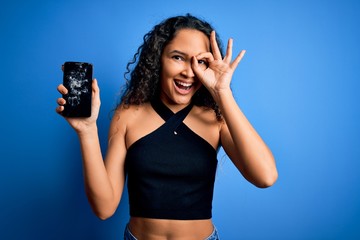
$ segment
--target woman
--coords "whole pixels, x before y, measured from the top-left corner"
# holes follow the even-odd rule
[[[226,53],[223,57],[219,40],[213,29],[208,23],[190,15],[169,18],[154,27],[144,38],[144,42],[127,67],[128,70],[135,64],[122,99],[114,114],[110,127],[107,153],[104,162],[101,152],[96,123],[100,106],[99,88],[95,79],[93,83],[92,115],[88,118],[65,118],[77,133],[81,144],[86,192],[93,210],[99,218],[106,219],[113,215],[120,201],[127,175],[130,209],[130,221],[125,230],[125,239],[218,239],[217,231],[212,222],[211,213],[215,173],[217,164],[216,155],[221,145],[244,177],[256,186],[262,188],[271,186],[277,180],[277,171],[272,153],[248,121],[236,103],[230,88],[231,77],[246,51],[242,51],[232,62],[232,39],[228,41]],[[59,98],[56,111],[61,114],[66,103],[63,98]],[[66,94],[68,90],[62,85],[58,86],[59,93]]]

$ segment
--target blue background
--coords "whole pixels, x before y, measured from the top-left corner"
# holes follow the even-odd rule
[[[101,144],[105,153],[110,114],[117,100],[126,65],[142,41],[143,35],[164,18],[189,12],[204,18],[214,25],[224,42],[230,37],[234,38],[235,52],[246,49],[247,53],[234,75],[232,87],[239,105],[272,150],[277,160],[279,179],[272,188],[259,189],[246,182],[223,152],[219,152],[219,161],[214,200],[214,221],[223,239],[360,239],[360,189],[359,185],[360,151],[359,77],[360,73],[360,2],[346,0],[324,1],[265,1],[256,0],[238,1],[158,1],[108,1],[104,0],[44,1],[1,0],[0,9],[0,75],[1,79],[0,110],[1,114],[0,173],[0,239],[121,239],[124,227],[128,219],[128,204],[126,191],[116,213],[111,219],[104,221],[98,220],[91,211],[84,192],[80,151],[77,136],[64,120],[55,113],[56,99],[60,96],[55,89],[62,80],[61,64],[67,60],[92,62],[101,90],[102,103],[101,114],[98,120]]]

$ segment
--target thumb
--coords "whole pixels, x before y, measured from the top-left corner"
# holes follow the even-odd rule
[[[95,95],[99,94],[100,90],[99,86],[98,85],[97,79],[95,77],[92,81],[92,88],[93,92]]]
[[[202,80],[203,72],[204,72],[200,67],[198,63],[198,61],[196,57],[194,55],[191,60],[191,63],[192,69],[196,76],[201,82]]]

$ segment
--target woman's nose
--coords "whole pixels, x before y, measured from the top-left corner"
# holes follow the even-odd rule
[[[186,78],[191,78],[195,77],[195,75],[191,66],[191,63],[187,63],[184,67],[184,68],[181,74],[184,76],[188,77]]]

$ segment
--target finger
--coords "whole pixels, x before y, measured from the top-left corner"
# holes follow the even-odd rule
[[[62,71],[64,71],[64,65],[62,65],[61,68]]]
[[[231,67],[234,71],[244,56],[246,52],[246,50],[242,50],[235,59],[232,63],[230,67]]]
[[[194,57],[198,60],[197,61],[201,60],[205,60],[210,63],[210,62],[214,61],[214,57],[212,53],[210,52],[203,52],[205,53],[201,53],[198,55]]]
[[[192,69],[196,77],[201,81],[201,78],[203,75],[204,70],[199,66],[198,60],[194,55],[192,58]]]
[[[100,91],[100,89],[98,85],[97,79],[93,79],[92,84],[92,90],[95,95],[99,95]]]
[[[100,97],[100,89],[98,85],[97,79],[93,79],[92,84],[92,97],[94,101],[95,105],[99,105],[101,104]]]
[[[59,84],[61,85],[58,85],[57,89],[60,93],[65,95],[66,93],[67,95],[68,91],[63,84]]]
[[[58,98],[57,101],[58,105],[62,106],[66,104],[66,100],[63,98]]]
[[[231,62],[232,56],[233,38],[232,40],[231,37],[228,41],[227,49],[226,51],[226,55],[224,59],[225,62],[229,64]]]
[[[212,52],[214,56],[214,59],[217,60],[222,59],[221,53],[216,40],[216,35],[215,31],[212,31],[210,37],[210,41]]]
[[[97,80],[95,77],[92,81],[92,86],[93,90],[97,91],[98,93],[100,91]]]
[[[57,113],[61,115],[64,109],[64,106],[59,106],[55,109]]]
[[[201,74],[201,69],[199,68],[199,64],[197,59],[194,55],[191,60],[191,65],[192,69],[197,77],[200,72]]]

